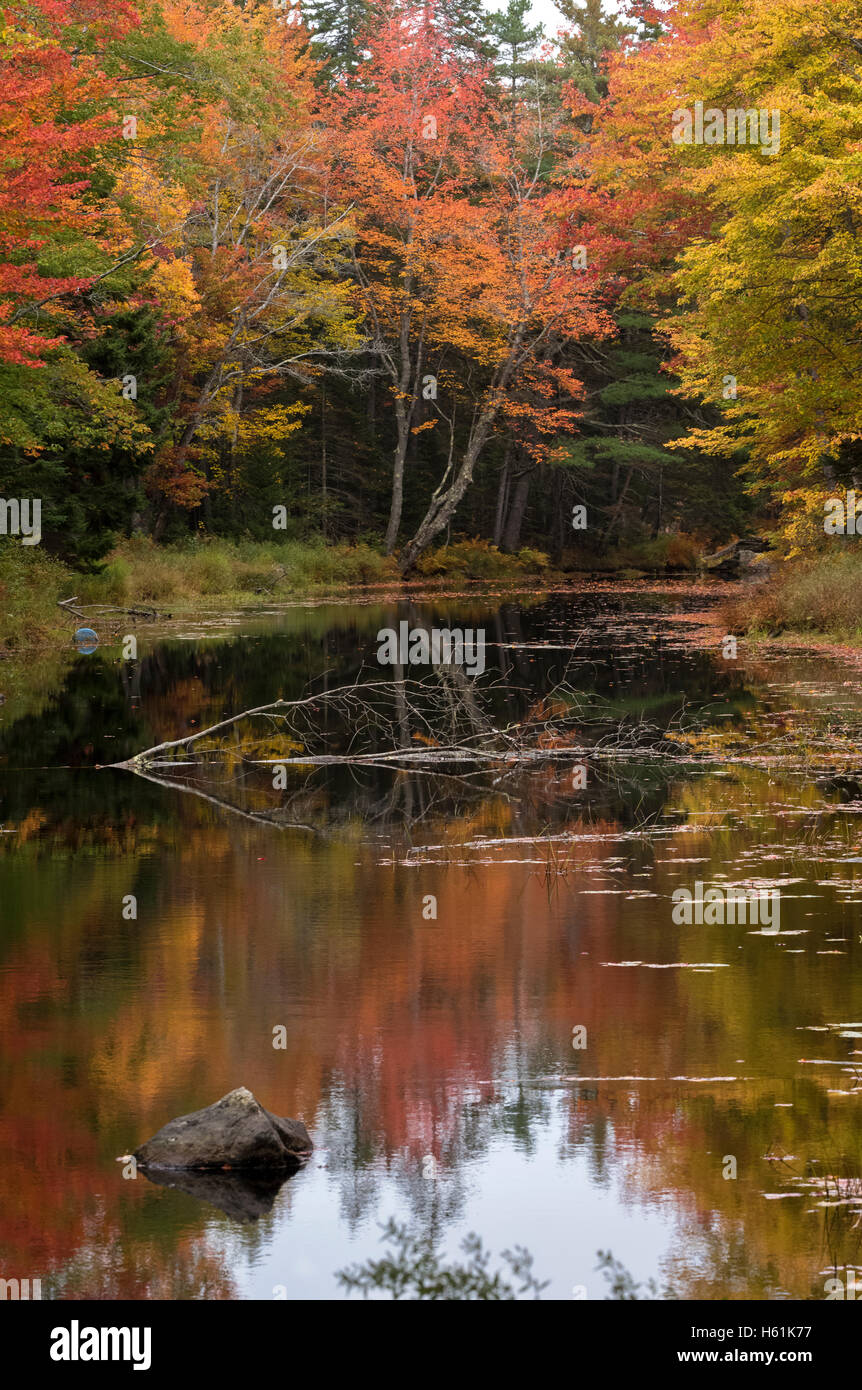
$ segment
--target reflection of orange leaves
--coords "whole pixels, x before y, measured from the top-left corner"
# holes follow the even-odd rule
[[[13,1160],[0,1165],[7,1259],[44,1278],[62,1269],[64,1297],[230,1297],[230,1261],[212,1243],[212,1209],[185,1204],[182,1227],[158,1225],[151,1187],[119,1178],[114,1159],[175,1115],[199,1108],[243,1080],[275,1112],[302,1116],[320,1144],[326,1122],[362,1139],[362,1154],[416,1163],[432,1152],[456,1170],[487,1141],[476,1124],[499,1114],[513,1054],[528,1075],[557,1057],[570,1060],[572,1023],[588,1027],[592,1074],[676,1077],[690,1073],[693,1059],[736,1056],[750,1044],[756,1077],[739,1088],[697,1086],[707,1103],[686,1104],[675,1080],[638,1086],[567,1087],[572,1139],[590,1140],[620,1174],[627,1195],[673,1192],[682,1211],[700,1220],[731,1200],[714,1155],[731,1107],[746,1120],[752,1163],[764,1153],[757,1115],[774,1112],[770,1060],[784,1035],[797,1057],[795,1007],[764,1041],[762,975],[604,969],[601,961],[627,959],[645,905],[624,907],[619,892],[572,894],[584,884],[595,890],[596,855],[625,853],[622,826],[608,815],[568,823],[572,840],[556,848],[539,840],[519,851],[523,806],[489,796],[470,817],[453,814],[433,824],[433,838],[452,846],[452,859],[393,873],[346,840],[274,837],[261,860],[261,831],[186,796],[176,797],[178,822],[132,820],[128,842],[112,822],[99,853],[44,865],[57,874],[56,908],[37,916],[8,946],[11,988],[0,994],[0,1037],[16,1065],[4,1069],[0,1097],[0,1146]],[[688,827],[707,810],[725,819],[739,801],[739,786],[698,780],[680,785],[668,799],[684,856],[710,855],[724,865],[731,843],[706,826],[693,838]],[[809,1270],[789,1284],[793,1229],[776,1246],[775,1214],[761,1228],[756,1205],[747,1225],[756,1251],[781,1254],[783,1286],[802,1289]],[[156,892],[137,922],[118,923],[116,907],[143,852],[156,853],[137,892]],[[508,830],[516,837],[509,845],[484,849],[468,880],[460,868],[466,841]],[[746,786],[759,810],[779,815],[768,776],[752,777]],[[821,1091],[795,1097],[806,1128],[823,1123]],[[666,903],[680,868],[670,857],[656,861],[656,887]],[[562,886],[551,902],[537,856],[546,854]],[[288,1023],[288,1051],[273,1050],[271,1028]],[[439,899],[436,921],[423,920],[422,900],[429,891]],[[353,1182],[353,1149],[331,1179]],[[55,844],[66,849],[79,827],[60,826]],[[820,802],[813,785],[799,794],[809,811]],[[191,678],[176,690],[185,703],[197,689]],[[660,908],[661,937],[675,930]],[[680,959],[675,934],[664,959]],[[524,1108],[524,1134],[537,1113]]]
[[[538,746],[546,749],[567,748],[579,745],[580,739],[577,731],[561,733],[550,730],[541,732],[537,740]]]
[[[571,716],[571,709],[563,700],[543,697],[530,706],[526,718],[525,723],[542,723],[557,718],[563,718]]]
[[[146,967],[151,987],[135,1009],[123,1009],[105,1024],[91,1058],[91,1073],[106,1113],[111,1112],[117,1097],[126,1094],[131,1084],[141,1107],[150,1112],[163,1092],[164,1081],[177,1059],[201,1056],[212,1042],[205,1020],[198,1011],[182,1008],[165,1011],[163,991],[168,980],[173,997],[186,998],[193,997],[203,934],[203,915],[198,908],[172,913],[170,932],[158,937],[147,955]]]
[[[36,807],[31,809],[23,819],[16,825],[16,843],[21,843],[39,834],[47,819],[45,813],[41,808]]]

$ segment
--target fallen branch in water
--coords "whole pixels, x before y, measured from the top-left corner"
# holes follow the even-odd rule
[[[348,755],[299,755],[295,757],[278,757],[262,759],[247,759],[251,766],[352,766],[356,765],[377,766],[395,763],[416,766],[474,762],[510,764],[573,758],[580,759],[590,755],[593,750],[585,746],[573,746],[562,749],[524,749],[518,752],[476,749],[462,744],[448,746],[439,746],[433,749],[396,749],[375,753]]]
[[[226,716],[213,724],[151,746],[112,766],[138,774],[163,787],[175,787],[258,824],[327,834],[316,823],[317,812],[338,819],[338,800],[315,801],[326,790],[319,769],[343,769],[363,786],[361,817],[369,826],[396,813],[413,825],[453,798],[457,807],[475,805],[476,799],[489,794],[518,805],[535,794],[541,800],[544,790],[523,785],[519,778],[551,775],[563,794],[567,766],[589,762],[616,769],[629,760],[680,763],[679,746],[669,743],[663,730],[642,720],[625,722],[565,682],[567,673],[543,696],[500,679],[470,680],[462,670],[440,665],[418,680],[404,678],[398,666],[394,678],[376,679],[376,673],[293,699],[282,698]],[[633,786],[629,805],[637,812],[640,801]],[[272,792],[289,792],[288,799],[272,802]],[[378,776],[385,779],[388,789],[379,792]],[[499,719],[505,707],[510,718]],[[569,790],[583,789],[584,780]],[[291,768],[289,785],[283,774]]]
[[[475,776],[498,772],[504,777],[523,767],[581,761],[589,757],[617,756],[637,750],[642,757],[667,752],[661,731],[645,724],[607,731],[607,719],[594,715],[591,721],[600,725],[590,740],[584,740],[582,697],[561,682],[544,698],[530,701],[529,692],[503,685],[511,708],[516,694],[524,698],[523,715],[501,726],[494,722],[492,704],[501,689],[499,682],[473,683],[458,667],[434,667],[429,678],[358,681],[292,699],[283,698],[244,710],[181,737],[159,743],[114,766],[131,770],[177,771],[225,761],[251,770],[282,766],[378,768],[393,772],[455,773],[472,765]],[[239,737],[238,725],[264,719],[272,732]],[[202,740],[226,742],[202,747]]]
[[[86,614],[78,609],[72,607],[71,605],[77,602],[77,595],[68,599],[57,601],[57,606],[62,608],[67,612],[82,619],[86,617]]]
[[[391,682],[370,682],[364,685],[356,683],[296,700],[280,699],[261,706],[245,710],[185,737],[161,743],[134,755],[131,759],[112,765],[119,768],[131,768],[135,770],[151,762],[154,756],[171,749],[187,748],[198,740],[210,736],[243,720],[261,716],[286,718],[287,712],[315,706],[342,696],[347,701],[360,690],[391,689]]]
[[[151,621],[172,619],[173,615],[169,613],[161,613],[155,609],[143,609],[111,606],[99,604],[85,605],[105,613],[109,612],[144,618]]]
[[[140,617],[151,621],[172,619],[172,613],[160,613],[155,609],[144,609],[121,607],[96,603],[83,606],[101,613],[117,613],[127,616]],[[78,608],[73,608],[71,605],[77,602],[77,595],[68,599],[57,601],[58,606],[80,618],[86,619],[87,613]]]

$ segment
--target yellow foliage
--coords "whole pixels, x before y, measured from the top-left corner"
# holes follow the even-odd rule
[[[301,428],[303,417],[313,408],[303,401],[289,404],[277,404],[266,406],[241,414],[233,407],[226,408],[211,420],[208,425],[199,432],[199,439],[232,439],[236,448],[242,452],[262,443],[278,444]]]
[[[191,204],[188,194],[182,186],[161,176],[155,167],[131,159],[118,176],[117,193],[119,198],[127,198],[134,207],[150,237],[157,233],[161,246],[176,249],[182,245]]]
[[[150,284],[158,299],[160,306],[172,318],[182,319],[186,315],[200,308],[200,299],[190,267],[184,260],[178,258],[171,261],[160,262],[151,278]]]

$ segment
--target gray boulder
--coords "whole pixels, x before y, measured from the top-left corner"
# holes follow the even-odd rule
[[[313,1144],[302,1122],[276,1116],[265,1110],[247,1088],[240,1086],[207,1108],[172,1120],[134,1152],[134,1156],[141,1167],[159,1169],[281,1169],[294,1167],[313,1150]]]
[[[704,568],[715,573],[731,577],[759,572],[765,573],[769,563],[766,553],[773,548],[769,541],[755,537],[747,537],[738,540],[709,556],[704,556],[701,562]]]

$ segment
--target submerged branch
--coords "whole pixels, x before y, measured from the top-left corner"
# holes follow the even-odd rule
[[[144,779],[158,785],[190,794],[231,813],[259,824],[278,829],[300,829],[319,836],[324,833],[321,829],[303,822],[278,820],[272,815],[262,812],[251,812],[237,806],[233,803],[217,797],[175,779],[158,778],[136,766],[135,772]],[[115,768],[123,768],[126,764],[115,764]]]

